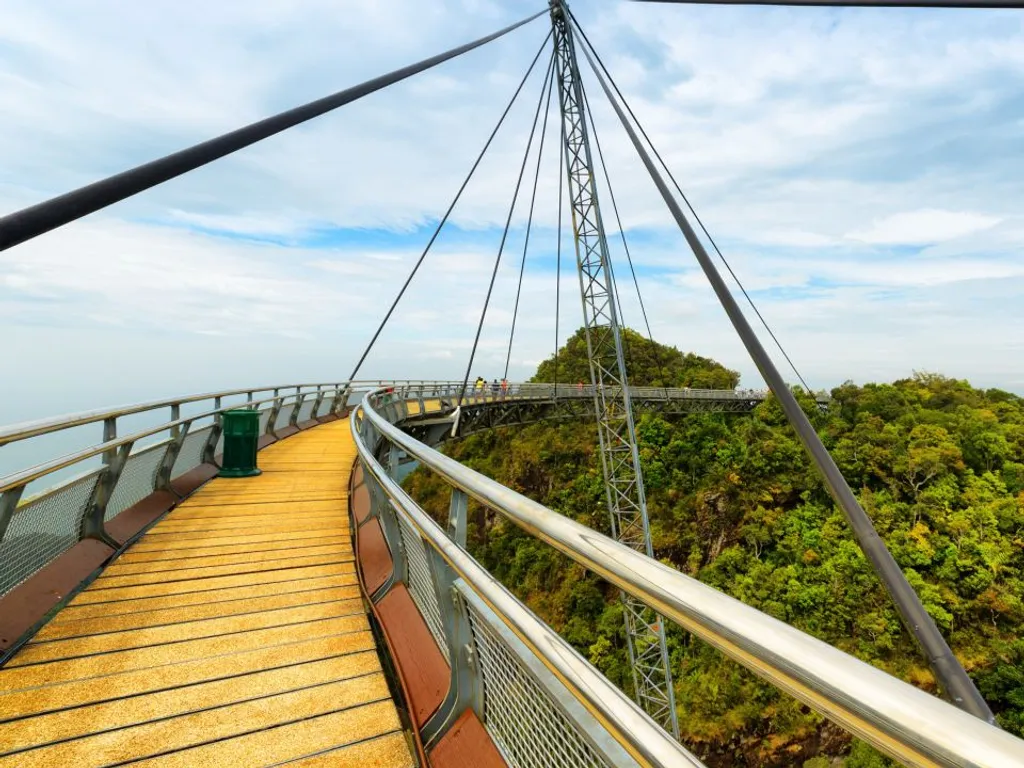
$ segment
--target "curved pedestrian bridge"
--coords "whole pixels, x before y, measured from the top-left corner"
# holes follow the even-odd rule
[[[413,760],[381,664],[359,590],[348,523],[348,482],[356,453],[348,421],[335,421],[268,447],[260,455],[261,477],[213,480],[191,495],[113,562],[0,670],[0,766],[96,766],[138,761],[153,766],[296,765],[339,765],[412,766]]]
[[[449,437],[495,426],[573,417],[592,391],[515,384],[508,392],[464,394],[460,382],[345,382],[211,393],[0,428],[0,446],[82,430],[89,447],[0,478],[0,766],[380,766],[535,768],[542,766],[701,766],[701,762],[491,576],[465,549],[470,499],[500,515],[906,765],[1024,766],[1024,744],[992,725],[532,501],[441,454],[431,446]],[[259,477],[217,479],[224,443],[223,414],[238,407],[258,412]],[[636,390],[644,408],[745,412],[752,393]],[[405,493],[399,480],[414,465],[441,477],[451,490],[447,524],[442,527]],[[150,425],[120,437],[119,424]]]

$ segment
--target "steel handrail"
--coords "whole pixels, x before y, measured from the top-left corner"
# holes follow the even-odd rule
[[[62,415],[0,427],[0,446],[22,440],[62,430],[153,410],[211,399],[288,389],[305,389],[315,391],[321,388],[339,388],[346,386],[360,390],[387,385],[402,386],[446,386],[461,387],[461,382],[442,380],[404,380],[369,379],[325,383],[293,384],[215,391]],[[639,395],[661,395],[671,399],[671,395],[696,398],[707,397],[732,399],[765,398],[769,390],[727,390],[668,387],[631,387],[631,391]],[[593,394],[592,385],[587,385],[580,391],[575,384],[527,382],[511,384],[519,391],[548,391],[558,394],[588,396]],[[471,384],[467,390],[468,395],[475,393]],[[822,393],[811,393],[818,397]],[[489,382],[487,392],[491,392]]]
[[[704,768],[704,764],[675,740],[563,639],[524,605],[462,548],[452,541],[436,522],[430,518],[373,457],[372,449],[357,438],[356,446],[361,461],[393,503],[405,513],[423,540],[433,548],[588,711],[592,713],[619,743],[642,764]],[[351,420],[353,434],[359,436],[357,421],[359,409],[353,409]]]
[[[1024,765],[1024,742],[988,723],[788,625],[636,551],[571,520],[418,442],[375,412],[369,392],[360,406],[376,431],[456,487],[598,575],[642,601],[762,677],[908,766],[993,766]]]
[[[71,428],[162,408],[196,402],[204,400],[288,389],[339,388],[346,386],[354,387],[360,390],[392,384],[414,384],[433,385],[447,382],[427,380],[396,381],[384,379],[370,379],[348,381],[302,384],[295,383],[283,385],[216,391],[196,394],[62,415],[0,427],[0,446],[9,443]]]

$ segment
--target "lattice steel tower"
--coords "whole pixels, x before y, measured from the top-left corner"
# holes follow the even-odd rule
[[[598,204],[597,190],[584,110],[584,96],[568,15],[561,0],[551,0],[557,74],[563,127],[563,139],[590,368],[604,480],[613,536],[624,544],[653,556],[648,517],[618,316],[618,306],[606,238]],[[627,638],[637,702],[659,723],[678,739],[679,733],[663,618],[639,601],[622,592]]]

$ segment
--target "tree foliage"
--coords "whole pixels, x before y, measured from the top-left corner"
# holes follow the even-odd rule
[[[712,360],[690,353],[683,353],[674,346],[667,346],[646,338],[631,329],[624,328],[622,332],[623,350],[628,380],[634,386],[685,387],[696,389],[733,389],[739,382],[739,374]],[[553,382],[574,384],[578,382],[591,383],[585,329],[580,328],[556,354],[541,362],[535,375],[530,381],[548,383]]]
[[[805,404],[816,428],[918,594],[994,710],[1002,727],[1024,737],[1024,642],[1018,638],[1024,617],[1024,400],[929,373],[888,384],[840,385],[826,413]],[[701,414],[670,418],[644,413],[637,421],[655,556],[677,569],[930,692],[937,690],[933,677],[774,400],[768,400],[749,415]],[[886,759],[675,626],[668,635],[684,742],[713,765],[780,766],[842,756],[847,768],[890,765]],[[484,510],[476,509],[470,544],[473,555],[616,683],[628,691],[631,684],[617,591],[524,532]],[[608,521],[593,423],[544,424],[481,433],[446,446],[457,460],[590,527],[607,533]],[[636,383],[735,386],[738,376],[713,361],[649,342],[630,332]],[[447,513],[448,491],[437,478],[419,469],[405,481],[413,496],[439,518]],[[559,381],[570,381],[586,372],[586,340],[579,331],[559,355]],[[554,380],[554,359],[542,362],[536,380]]]

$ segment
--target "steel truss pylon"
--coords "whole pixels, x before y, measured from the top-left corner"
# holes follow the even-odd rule
[[[564,148],[591,377],[604,481],[613,537],[632,548],[653,556],[644,488],[618,318],[618,307],[606,239],[598,204],[594,170],[585,117],[583,92],[571,28],[561,0],[551,0],[551,6]],[[636,700],[652,718],[678,739],[679,731],[663,618],[638,600],[622,592],[626,633]]]

